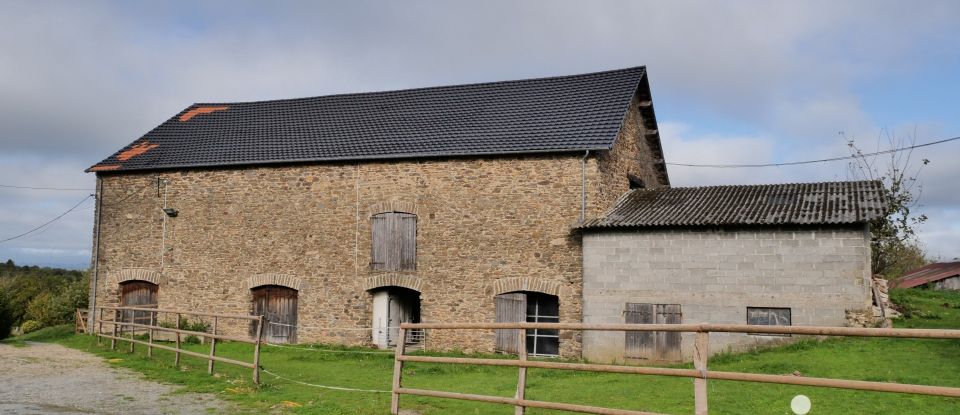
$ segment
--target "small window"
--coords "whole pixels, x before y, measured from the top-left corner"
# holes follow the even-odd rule
[[[646,187],[644,181],[640,178],[632,174],[627,175],[629,183],[629,189],[643,189]]]
[[[389,271],[416,271],[416,248],[417,216],[412,214],[395,212],[377,214],[372,217],[372,236],[371,269]]]
[[[752,325],[785,326],[791,326],[791,308],[775,308],[747,307],[747,324]],[[776,334],[760,334],[763,335],[778,335]]]

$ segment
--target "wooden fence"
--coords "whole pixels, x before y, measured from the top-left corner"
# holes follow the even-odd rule
[[[960,398],[960,388],[823,378],[713,371],[707,369],[709,349],[709,334],[713,332],[861,337],[960,339],[960,330],[865,328],[798,326],[775,326],[704,324],[591,324],[569,323],[403,323],[399,333],[400,340],[396,349],[392,391],[391,414],[399,414],[400,394],[515,405],[515,414],[522,415],[526,408],[541,408],[593,414],[620,415],[657,415],[647,412],[525,399],[526,368],[535,368],[683,377],[694,378],[695,414],[702,415],[708,414],[707,393],[707,379],[768,383],[928,395]],[[526,329],[623,331],[695,332],[694,369],[669,368],[552,362],[527,360],[525,340]],[[406,388],[402,387],[402,371],[404,362],[463,364],[518,367],[519,372],[516,392],[514,398]],[[508,329],[519,330],[520,351],[517,359],[456,358],[406,355],[403,341],[406,330],[422,330],[426,329],[460,329],[483,330]]]
[[[215,361],[253,369],[253,382],[259,384],[260,373],[259,364],[264,322],[263,316],[192,312],[188,311],[137,307],[118,307],[102,306],[97,308],[98,312],[96,335],[99,343],[101,338],[111,339],[111,349],[116,349],[116,341],[125,341],[130,343],[130,353],[134,352],[135,343],[147,346],[147,356],[152,357],[154,348],[175,352],[175,364],[179,364],[181,354],[208,360],[208,373],[213,374]],[[216,355],[217,340],[227,340],[251,344],[255,345],[252,362],[245,362]],[[255,322],[255,337],[252,339],[248,337],[217,334],[220,319],[235,319]],[[193,331],[181,329],[181,321],[183,316],[206,317],[212,318],[212,324],[209,332]],[[182,349],[182,335],[202,337],[209,340],[210,348],[208,354]],[[175,347],[154,343],[155,332],[173,333],[175,337]],[[174,327],[162,327],[159,323],[159,314],[164,314],[175,317]],[[135,339],[138,330],[148,335],[146,341]],[[112,319],[104,319],[104,313],[112,314]],[[111,331],[104,333],[104,325],[108,325]],[[123,331],[129,331],[129,336],[124,335]]]
[[[89,313],[88,309],[77,308],[75,314],[75,334],[84,334],[88,332],[87,323],[87,318]]]

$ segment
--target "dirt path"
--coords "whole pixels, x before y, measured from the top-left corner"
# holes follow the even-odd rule
[[[0,414],[32,415],[37,414],[182,414],[231,413],[230,405],[211,395],[188,393],[173,393],[177,387],[144,380],[138,373],[125,369],[111,367],[99,357],[55,344],[33,343],[26,347],[16,347],[0,344]]]

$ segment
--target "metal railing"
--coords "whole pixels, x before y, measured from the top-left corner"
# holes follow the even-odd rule
[[[182,354],[208,360],[208,374],[214,374],[214,362],[226,363],[252,369],[254,383],[259,384],[260,374],[259,362],[263,331],[263,316],[193,312],[189,311],[139,307],[121,307],[99,306],[96,333],[98,345],[101,338],[111,339],[111,349],[115,350],[117,341],[125,341],[130,343],[130,353],[134,352],[135,343],[147,346],[147,356],[152,357],[154,348],[175,352],[175,364],[179,365]],[[252,362],[246,362],[215,355],[217,340],[226,340],[254,344],[254,353]],[[237,319],[255,322],[255,338],[217,334],[219,319]],[[211,332],[185,330],[181,329],[182,316],[213,317]],[[209,339],[210,347],[208,354],[182,349],[182,335],[202,337]],[[154,342],[154,332],[175,333],[175,348]],[[175,315],[175,327],[162,327],[159,323],[159,314]],[[135,339],[137,329],[147,332],[147,341]],[[103,317],[106,310],[112,311],[112,319],[108,320]],[[105,323],[112,329],[108,334],[103,331]],[[128,338],[121,331],[125,329],[131,329]],[[146,314],[147,324],[135,322],[144,318]]]
[[[532,368],[685,377],[694,379],[695,414],[702,415],[708,414],[707,391],[707,379],[781,384],[940,396],[960,398],[960,388],[837,379],[716,371],[708,371],[709,334],[719,332],[734,333],[810,335],[821,336],[907,338],[960,339],[960,330],[823,327],[811,326],[765,326],[730,324],[593,324],[571,323],[424,323],[414,324],[406,323],[401,325],[399,345],[396,349],[392,389],[391,414],[399,414],[400,394],[514,405],[516,415],[522,415],[526,408],[541,408],[593,414],[620,415],[657,415],[647,412],[525,399],[526,369]],[[570,363],[527,360],[524,332],[528,329],[618,331],[660,331],[696,333],[693,358],[694,369],[649,367],[597,364]],[[407,388],[402,387],[402,373],[404,362],[463,364],[518,367],[519,372],[516,392],[514,398]],[[518,359],[456,358],[406,355],[402,340],[407,330],[421,330],[425,329],[453,329],[484,330],[511,329],[520,330]]]

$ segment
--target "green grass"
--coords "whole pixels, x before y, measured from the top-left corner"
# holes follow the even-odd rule
[[[809,376],[960,387],[960,341],[913,339],[884,339],[852,338],[821,341],[807,340],[782,347],[713,357],[709,363],[712,370],[776,374],[800,373]],[[133,356],[125,343],[116,352],[97,344],[91,336],[72,336],[72,327],[43,329],[12,341],[51,341],[99,354],[113,364],[142,372],[147,378],[182,385],[184,391],[213,393],[254,412],[329,414],[387,414],[390,394],[333,391],[289,382],[264,373],[261,387],[252,385],[250,370],[218,363],[217,378],[206,375],[206,361],[184,357],[180,367],[173,366],[171,352],[156,351],[153,359],[144,358],[145,347],[138,345]],[[789,401],[799,393],[811,397],[815,414],[867,414],[890,413],[932,414],[960,413],[960,399],[712,380],[708,389],[711,414],[790,414]],[[678,414],[693,412],[692,379],[529,369],[527,398]],[[389,390],[393,364],[392,355],[349,354],[266,347],[261,355],[264,368],[285,377],[309,383],[365,389]],[[407,387],[506,396],[513,395],[517,372],[515,368],[412,363],[405,366],[404,383]],[[960,293],[896,290],[891,295],[907,311],[904,318],[895,322],[898,327],[933,328],[960,328]],[[511,414],[509,406],[403,396],[402,407],[428,414]],[[225,342],[218,346],[218,355],[249,361],[251,346]],[[187,345],[189,349],[206,353],[207,345]],[[560,413],[551,411],[529,410],[531,414]],[[327,346],[341,350],[366,350]]]

